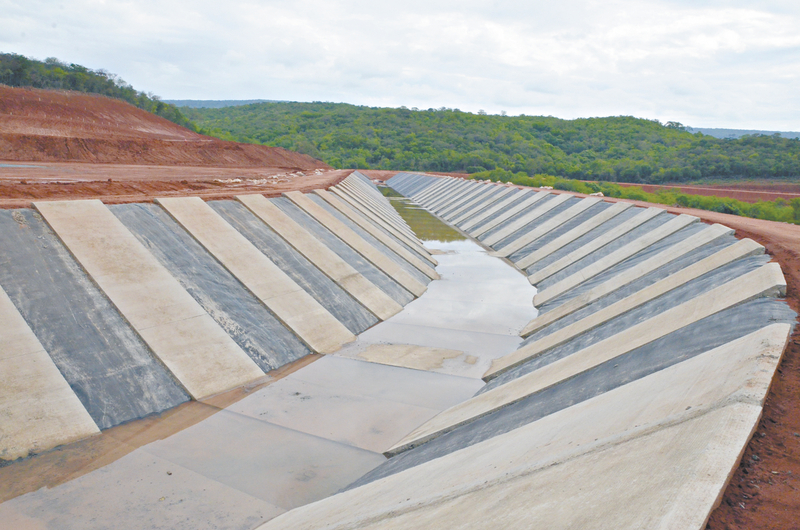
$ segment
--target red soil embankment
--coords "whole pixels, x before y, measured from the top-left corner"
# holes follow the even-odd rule
[[[637,186],[649,193],[655,193],[661,190],[678,191],[686,194],[730,198],[752,203],[760,201],[773,201],[780,198],[788,200],[800,197],[800,183],[780,182],[767,182],[763,183],[747,182],[733,182],[724,184],[708,185],[685,185],[677,184],[657,185],[622,183],[617,183],[621,186],[626,187]]]
[[[221,167],[268,167],[299,170],[330,169],[328,165],[309,156],[278,148],[224,141],[198,134],[122,101],[96,95],[73,92],[15,88],[0,86],[0,160],[34,162],[75,162],[117,164],[206,166]]]

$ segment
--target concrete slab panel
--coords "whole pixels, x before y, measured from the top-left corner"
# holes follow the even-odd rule
[[[627,259],[651,245],[691,224],[698,222],[698,218],[681,214],[663,225],[640,237],[573,274],[539,292],[534,298],[534,305],[539,306],[560,295],[609,268]]]
[[[365,218],[331,193],[324,190],[314,190],[316,194],[385,245],[391,250],[432,279],[438,279],[438,275],[432,267],[436,262],[424,247],[413,242],[409,239],[396,234],[390,235],[371,223],[375,222],[380,225],[380,221],[376,219]],[[404,242],[412,248],[414,253],[396,241],[393,236]]]
[[[448,406],[470,397],[478,385],[473,381],[441,374],[430,374],[387,365],[362,366],[369,363],[331,356],[326,362],[326,369],[339,375],[338,380],[307,381],[292,374],[254,393],[227,410],[326,439],[380,453],[395,443],[411,430],[423,423]],[[395,395],[390,397],[387,392],[380,396],[375,393],[376,386],[396,386]],[[438,406],[421,405],[427,395],[438,401]],[[399,394],[402,389],[394,382],[398,377],[406,383],[405,395]],[[439,388],[442,384],[447,385],[453,394],[445,397]],[[371,381],[366,383],[356,376],[369,374]],[[441,401],[443,396],[449,405]]]
[[[519,190],[515,188],[506,188],[512,191],[501,201],[496,203],[489,208],[470,218],[462,223],[457,224],[463,230],[471,234],[473,229],[493,216],[498,216],[503,214],[508,207],[513,207],[516,203],[521,202],[519,198],[532,197],[538,194],[527,190]],[[546,194],[540,196],[540,198],[544,197]]]
[[[387,214],[384,209],[373,206],[374,202],[367,199],[364,195],[345,186],[338,185],[330,188],[331,191],[343,198],[349,199],[350,202],[356,204],[361,208],[370,213],[375,217],[390,225],[406,237],[418,244],[419,243],[413,231],[400,219],[396,218],[396,216]]]
[[[447,213],[445,218],[453,224],[456,224],[456,219],[459,219],[466,214],[468,216],[475,208],[479,208],[492,198],[499,192],[508,190],[508,188],[503,187],[492,184],[484,184],[483,189],[469,200],[462,203],[459,207],[452,211]]]
[[[279,319],[313,350],[320,353],[329,353],[338,349],[342,345],[355,339],[354,335],[321,305],[201,199],[196,197],[183,198],[161,198],[156,201],[190,233],[235,276]]]
[[[333,191],[317,190],[318,195],[362,227],[366,229],[364,225],[371,222],[376,224],[408,246],[431,264],[435,265],[436,263],[422,244],[417,237],[410,237],[405,233],[372,214],[355,201],[353,201],[343,194],[338,193]]]
[[[633,282],[651,272],[673,261],[722,236],[732,233],[731,229],[722,225],[715,224],[650,258],[625,274],[618,275],[547,312],[539,315],[524,328],[523,333],[525,337],[568,315],[573,313]],[[748,242],[728,251],[735,254],[740,250],[744,250],[741,257],[764,251],[760,245],[753,246],[752,240],[744,240]]]
[[[412,192],[408,197],[413,199],[415,202],[426,201],[430,197],[437,193],[444,188],[454,183],[454,180],[451,176],[442,178],[436,183],[428,187],[417,193]]]
[[[20,458],[99,433],[99,429],[41,344],[4,291],[0,289],[0,401],[0,461]]]
[[[425,201],[424,206],[433,212],[434,212],[443,206],[449,203],[457,197],[462,195],[468,191],[471,183],[472,182],[461,179],[456,179],[457,181],[454,185],[443,190],[437,195],[432,197]]]
[[[464,352],[457,350],[425,347],[405,344],[371,344],[358,353],[358,358],[371,362],[420,370],[431,371],[442,368],[445,362],[464,356]]]
[[[463,209],[464,206],[469,204],[475,197],[479,197],[487,191],[487,187],[490,191],[495,186],[475,183],[469,193],[463,195],[446,207],[441,209],[439,216],[444,219],[449,220],[453,214]]]
[[[313,234],[368,279],[402,305],[409,303],[415,298],[413,294],[359,253],[313,217],[287,198],[283,197],[269,199],[274,204]],[[370,237],[366,232],[357,232],[360,228],[342,216],[337,218],[366,241],[370,242],[365,238]],[[335,216],[330,210],[325,210]]]
[[[167,271],[99,200],[35,202],[35,206],[74,256],[155,354],[196,400],[246,383],[263,376],[263,372]]]
[[[106,530],[111,528],[123,530],[247,530],[284,512],[281,508],[161,458],[139,451],[134,451],[108,466],[51,489],[45,488],[0,504],[0,527],[5,530],[18,529],[75,530]]]
[[[484,380],[489,380],[534,357],[549,349],[565,342],[635,308],[640,306],[707,273],[752,253],[758,250],[759,245],[750,240],[744,240],[714,254],[627,297],[534,342],[526,345],[524,350],[520,350],[494,361],[492,367],[484,376]],[[525,337],[532,333],[527,326],[520,335]]]
[[[501,186],[495,186],[492,194],[482,199],[477,200],[475,204],[453,219],[451,224],[458,226],[479,215],[482,211],[490,209],[501,200],[505,200],[512,192],[517,191],[516,188]]]
[[[514,263],[519,268],[524,270],[556,251],[560,249],[628,209],[633,204],[622,202],[618,202],[611,205],[610,207],[589,219],[550,242],[530,254]]]
[[[496,251],[500,257],[506,257],[521,249],[551,231],[600,202],[600,199],[590,197],[581,200],[577,203],[544,222]]]
[[[639,212],[634,216],[583,246],[577,249],[544,268],[530,275],[529,280],[532,285],[536,285],[545,279],[553,275],[584,258],[594,252],[607,245],[664,212],[663,210],[656,208],[647,208]]]
[[[785,292],[785,280],[777,264],[767,264],[759,269],[736,279],[662,313],[658,317],[644,321],[580,351],[479,395],[444,412],[406,437],[397,446],[406,448],[424,443],[446,432],[513,403],[650,342],[712,314],[754,298],[779,296]]]
[[[352,489],[288,513],[261,527],[268,530],[314,528],[322,525],[365,528],[434,526],[441,520],[467,527],[523,527],[532,520],[552,528],[702,528],[754,427],[773,372],[779,361],[789,327],[777,324],[720,349],[708,352],[525,426],[397,474]],[[511,487],[512,495],[504,488],[524,480],[526,488]],[[455,500],[459,510],[450,509]]]
[[[181,284],[187,291],[265,373],[310,354],[311,350],[290,331],[238,280],[226,269],[165,211],[154,203],[109,205],[111,211]],[[371,319],[358,332],[377,322],[376,318],[361,308]],[[336,294],[320,289],[333,300],[337,299]],[[299,270],[311,276],[301,265],[293,264]],[[357,311],[351,310],[353,320],[357,320]],[[352,300],[353,307],[358,305]]]
[[[236,198],[322,271],[380,319],[384,320],[401,311],[403,307],[370,282],[356,270],[273,204],[262,195],[243,195]]]
[[[561,204],[573,198],[571,195],[565,194],[554,195],[550,194],[546,201],[536,205],[536,207],[518,208],[523,204],[532,202],[538,195],[538,193],[528,200],[521,203],[515,207],[508,210],[502,215],[491,222],[484,225],[478,230],[470,234],[474,237],[483,238],[482,241],[485,245],[490,246],[513,234],[515,232]],[[504,225],[499,229],[489,234],[485,237],[481,235],[487,232],[486,228],[492,225],[499,226],[504,222],[497,223],[498,219],[510,220],[514,215],[509,216],[508,213],[518,209],[520,213],[519,217],[514,218],[512,222]]]
[[[427,287],[413,277],[388,257],[367,242],[344,224],[300,192],[290,192],[283,195],[335,234],[357,252],[416,296],[420,296],[425,291]]]
[[[384,461],[382,455],[272,424],[236,413],[222,411],[205,420],[163,440],[156,441],[142,448],[146,453],[165,460],[285,510],[293,508],[331,495],[353,480]]]

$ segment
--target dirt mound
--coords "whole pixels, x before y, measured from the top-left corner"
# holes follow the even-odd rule
[[[637,186],[650,193],[655,193],[661,190],[677,191],[688,194],[736,199],[745,202],[772,201],[781,198],[788,200],[800,197],[800,184],[777,182],[754,183],[750,182],[733,182],[728,184],[706,185],[688,185],[674,184],[660,185],[617,183],[624,187]]]
[[[310,170],[330,167],[308,156],[278,148],[223,141],[198,134],[122,101],[101,96],[74,92],[16,88],[0,86],[0,160],[35,162],[77,162],[111,164],[166,165],[213,167],[267,167],[302,170]]]

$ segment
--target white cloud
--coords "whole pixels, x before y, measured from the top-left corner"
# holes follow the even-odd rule
[[[115,72],[138,88],[170,98],[326,100],[385,106],[456,107],[464,110],[554,115],[566,118],[621,114],[680,121],[691,125],[800,130],[800,97],[797,92],[800,57],[800,6],[795,2],[596,0],[479,2],[475,0],[379,3],[354,0],[247,1],[212,2],[75,0],[70,2],[0,0],[0,49],[43,58],[49,56]]]

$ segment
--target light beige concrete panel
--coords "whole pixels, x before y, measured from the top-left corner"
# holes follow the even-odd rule
[[[355,211],[332,194],[324,190],[315,190],[315,193],[354,222],[412,265],[432,279],[439,279],[439,276],[430,264],[422,259],[420,255],[428,256],[427,252],[424,248],[415,253],[409,250],[404,246],[397,242],[394,238],[373,224],[372,219]],[[429,259],[433,262],[433,257]],[[376,220],[376,224],[380,224]]]
[[[632,206],[632,204],[624,202],[616,202],[601,212],[572,229],[530,254],[524,257],[515,263],[517,267],[523,270],[560,249],[611,219],[615,217]]]
[[[453,210],[444,214],[444,218],[454,224],[454,219],[461,217],[465,212],[470,211],[478,204],[482,204],[499,191],[505,190],[506,188],[492,184],[482,184],[477,194],[467,201],[463,203]]]
[[[462,230],[469,231],[476,225],[493,215],[508,208],[513,203],[520,199],[524,195],[531,197],[541,194],[543,192],[534,193],[528,190],[523,190],[518,193],[508,196],[501,201],[496,203],[489,208],[478,214],[477,214],[464,223]],[[510,192],[516,190],[512,186],[506,189]]]
[[[396,225],[400,229],[406,231],[410,236],[415,237],[413,233],[402,218],[397,213],[395,209],[384,199],[385,204],[369,196],[357,188],[351,186],[344,182],[333,187],[344,191],[349,194],[367,208],[374,212],[380,217],[389,222]]]
[[[569,194],[559,194],[546,202],[521,215],[518,219],[503,227],[483,240],[484,244],[490,247],[494,245],[527,225],[558,206],[574,197]]]
[[[608,244],[629,232],[635,228],[664,212],[665,211],[658,208],[646,208],[631,218],[598,237],[544,268],[527,277],[533,286],[551,276]]]
[[[475,197],[479,196],[487,191],[487,188],[494,188],[494,186],[481,183],[475,183],[470,191],[446,207],[441,209],[439,213],[440,217],[444,219],[450,219],[452,213],[461,209],[465,204],[469,204]]]
[[[331,188],[331,190],[318,193],[323,199],[360,226],[371,233],[376,229],[373,223],[387,230],[390,234],[416,251],[421,257],[421,259],[425,259],[429,264],[422,263],[429,268],[431,264],[436,265],[436,260],[430,256],[429,252],[416,237],[410,237],[403,231],[398,230],[395,226],[389,224],[366,209],[355,200],[335,188]]]
[[[659,227],[629,243],[549,287],[534,297],[534,305],[538,306],[545,303],[577,286],[600,273],[640,252],[655,243],[693,223],[698,222],[697,217],[681,214]]]
[[[355,336],[341,323],[242,235],[201,199],[196,197],[180,198],[161,198],[156,200],[166,211],[243,284],[285,325],[315,352],[328,353],[338,350],[343,344],[355,340]]]
[[[500,186],[493,186],[492,193],[484,197],[479,198],[471,206],[467,208],[461,213],[457,215],[454,212],[454,217],[451,222],[455,225],[458,225],[474,216],[480,211],[490,206],[504,198],[510,193],[515,190],[515,188]]]
[[[339,238],[417,297],[421,295],[428,288],[424,284],[415,279],[400,266],[372,245],[366,241],[344,224],[300,192],[295,191],[282,194],[319,222]]]
[[[466,230],[471,235],[476,238],[496,227],[521,212],[533,207],[533,205],[551,194],[546,191],[541,191],[532,194],[514,206],[503,210],[503,213],[494,218],[478,228]]]
[[[417,245],[422,246],[422,243],[413,231],[407,224],[396,212],[392,206],[388,205],[392,210],[395,215],[388,215],[371,205],[361,196],[349,191],[345,188],[340,186],[335,186],[329,189],[336,193],[343,199],[347,200],[351,203],[356,204],[363,210],[370,213],[372,217],[379,219],[391,226],[398,232],[404,235],[404,237],[411,240]]]
[[[384,320],[401,311],[403,307],[368,280],[356,270],[262,195],[246,195],[235,197],[245,206],[324,273],[380,319]]]
[[[426,442],[456,428],[557,384],[715,313],[755,298],[781,296],[785,295],[786,283],[778,263],[769,263],[756,270],[737,278],[701,295],[559,360],[510,381],[451,408],[443,412],[410,434],[389,452],[397,452]],[[521,355],[525,355],[527,347],[519,349]]]
[[[69,201],[35,202],[34,205],[72,254],[164,365],[171,371],[193,398],[200,399],[247,383],[264,375],[263,371],[243,352],[233,340],[203,309],[181,285],[98,199]],[[191,344],[184,343],[185,337],[191,337]]]
[[[711,255],[590,315],[552,333],[535,342],[526,345],[525,347],[493,361],[490,369],[482,378],[487,381],[537,356],[550,349],[566,342],[581,334],[648,302],[709,272],[759,250],[764,250],[761,246],[751,240],[744,240]],[[525,337],[531,334],[526,327],[520,335]]]
[[[539,316],[530,322],[523,331],[526,336],[576,311],[659,268],[664,265],[689,253],[703,245],[725,235],[733,233],[733,230],[723,225],[715,224],[701,231],[666,249],[622,274],[613,277],[590,290]],[[741,257],[765,252],[763,247],[749,240],[745,240],[730,247],[729,252],[735,255],[741,252]]]
[[[780,360],[790,328],[785,324],[775,324],[702,354],[498,436],[390,476],[290,511],[263,526],[262,530],[329,528],[435,528],[445,521],[450,528],[527,528],[534,520],[537,527],[630,530],[645,528],[702,530],[755,427],[774,372]]]
[[[98,433],[99,429],[52,360],[5,292],[0,287],[0,460],[12,460],[50,449],[58,445],[73,442]]]
[[[600,199],[594,197],[590,197],[581,200],[576,204],[557,214],[516,239],[501,249],[497,250],[496,255],[502,257],[506,257],[529,244],[583,212],[601,201]]]

